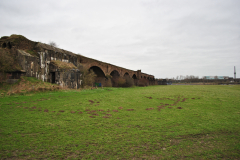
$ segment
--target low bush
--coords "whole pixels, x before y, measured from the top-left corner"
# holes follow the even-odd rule
[[[148,86],[149,85],[149,81],[147,79],[143,78],[139,80],[138,86],[145,87],[143,86]]]

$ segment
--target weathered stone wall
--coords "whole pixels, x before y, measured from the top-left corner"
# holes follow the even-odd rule
[[[24,37],[19,35],[12,35],[12,36],[5,38],[0,39],[0,45],[4,48],[11,50],[12,52],[16,52],[18,62],[22,68],[22,73],[26,72],[26,76],[35,77],[44,81],[48,82],[57,83],[63,86],[68,86],[74,88],[73,86],[80,86],[81,83],[80,78],[80,72],[75,70],[70,71],[66,72],[60,71],[59,68],[51,66],[50,63],[54,60],[58,60],[67,63],[72,63],[75,67],[82,66],[88,70],[93,69],[94,72],[97,73],[96,69],[101,70],[103,74],[98,74],[97,81],[102,81],[99,83],[103,83],[108,79],[105,77],[112,76],[114,72],[121,77],[129,76],[129,77],[134,79],[135,86],[137,85],[139,80],[144,78],[148,80],[150,85],[154,85],[156,83],[153,75],[146,74],[141,72],[141,70],[134,71],[103,62],[80,55],[45,44],[39,42],[35,42],[31,41]],[[69,78],[63,78],[67,76]]]

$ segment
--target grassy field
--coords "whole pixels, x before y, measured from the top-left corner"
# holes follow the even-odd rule
[[[201,85],[193,86],[158,86],[127,88],[110,88],[76,91],[77,90],[47,92],[34,94],[5,96],[0,98],[0,155],[1,159],[240,159],[240,86],[235,85],[223,86],[207,86]]]

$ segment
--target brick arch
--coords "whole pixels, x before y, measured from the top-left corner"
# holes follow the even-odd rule
[[[98,77],[106,77],[105,73],[103,71],[100,67],[96,66],[93,66],[89,68],[89,70],[92,69],[97,76]]]
[[[134,73],[131,77],[131,78],[136,79],[137,79],[137,75],[135,74]]]
[[[116,67],[110,67],[110,69],[107,74],[109,74],[109,75],[115,70],[118,72],[121,77],[121,70],[120,70]]]
[[[130,77],[131,79],[131,77],[129,73],[125,71],[124,75],[122,76],[125,77]]]
[[[98,65],[97,63],[93,63],[87,66],[85,66],[88,70],[92,67],[94,67],[95,66],[100,68],[103,72],[106,77],[106,68],[102,67],[104,66]]]
[[[111,75],[113,78],[114,75],[118,77],[121,77],[121,72],[120,74],[118,70],[112,70],[109,75]]]

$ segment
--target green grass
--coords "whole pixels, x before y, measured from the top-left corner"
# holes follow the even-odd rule
[[[18,95],[8,96],[0,98],[0,155],[1,159],[144,159],[240,159],[240,86],[235,85],[225,86],[206,86],[157,86],[129,88],[108,88],[91,90],[73,91],[61,91],[32,94],[24,96]],[[151,110],[145,110],[148,108],[155,108]],[[133,109],[133,111],[127,111],[127,109]],[[95,112],[85,111],[88,109]],[[119,110],[115,113],[113,110]]]

